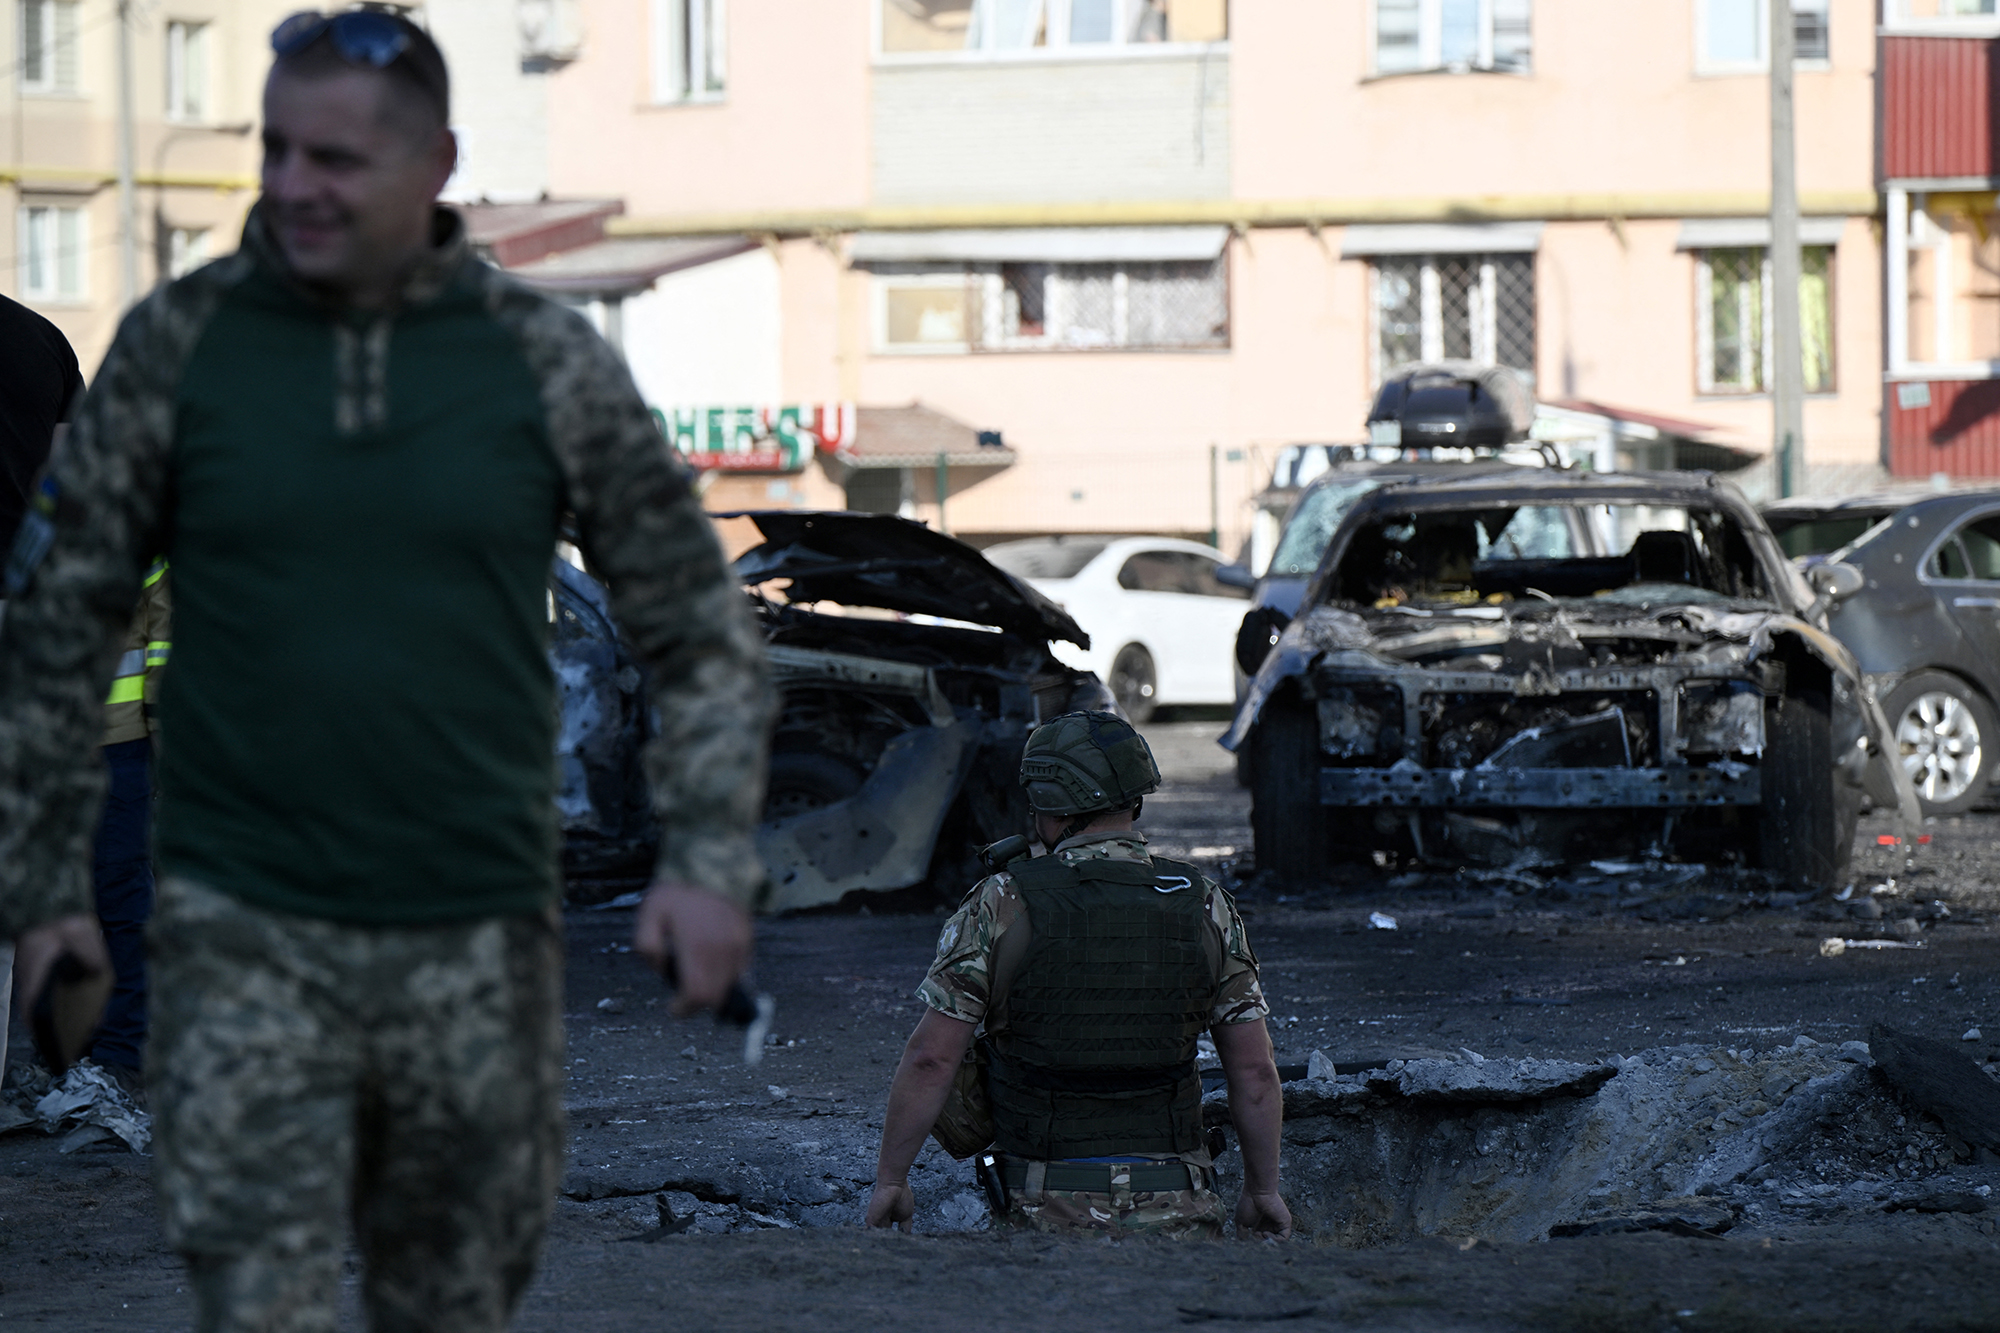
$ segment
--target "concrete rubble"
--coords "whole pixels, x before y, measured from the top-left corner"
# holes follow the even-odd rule
[[[1824,1045],[1804,1036],[1768,1051],[1673,1046],[1594,1064],[1535,1059],[1488,1059],[1473,1052],[1388,1062],[1380,1068],[1327,1077],[1334,1062],[1316,1052],[1308,1078],[1287,1084],[1283,1169],[1287,1196],[1303,1231],[1351,1247],[1434,1235],[1520,1241],[1636,1229],[1715,1235],[1741,1223],[1823,1217],[1845,1210],[1984,1211],[1988,1194],[1952,1186],[1954,1169],[1999,1180],[1999,1157],[1949,1131],[1875,1072],[1866,1044]],[[1205,1098],[1210,1123],[1227,1123],[1226,1091]],[[2000,1098],[2000,1088],[1967,1060],[1965,1064]]]

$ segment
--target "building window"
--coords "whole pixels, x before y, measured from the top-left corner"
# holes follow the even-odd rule
[[[1773,328],[1769,296],[1772,282],[1768,251],[1765,247],[1734,247],[1697,252],[1698,332],[1698,387],[1703,394],[1762,393],[1768,390]],[[1832,248],[1824,246],[1801,247],[1800,309],[1803,383],[1806,393],[1830,393],[1834,387],[1833,337],[1830,293]]]
[[[1705,73],[1760,72],[1768,67],[1769,0],[1697,0],[1697,67]],[[1793,15],[1794,63],[1824,65],[1829,59],[1829,0],[1790,0]]]
[[[1533,374],[1535,367],[1535,313],[1534,258],[1532,254],[1383,257],[1373,264],[1377,332],[1375,378],[1379,382],[1392,367],[1408,362],[1457,359],[1508,366]]]
[[[64,206],[28,206],[20,210],[19,279],[23,295],[30,300],[55,301],[81,301],[87,297],[87,218],[83,208]]]
[[[20,48],[19,67],[22,89],[32,92],[74,93],[78,88],[78,6],[75,0],[20,0]]]
[[[726,0],[652,0],[653,90],[655,102],[668,103],[719,99],[725,90],[726,52]]]
[[[166,269],[169,278],[178,278],[186,275],[207,262],[210,257],[209,241],[210,233],[208,229],[180,228],[170,228],[167,239]]]
[[[1227,347],[1229,338],[1226,263],[1220,256],[1213,260],[1125,261],[1110,263],[1008,263],[964,266],[890,265],[876,269],[878,345],[892,351],[1171,350]]]
[[[208,26],[202,23],[169,21],[166,28],[167,48],[167,115],[170,120],[198,122],[208,119]]]
[[[1031,51],[1100,53],[1109,48],[1216,42],[1227,39],[1227,0],[880,0],[881,50],[887,54],[966,53],[988,57]]]
[[[1531,0],[1374,0],[1374,73],[1383,75],[1436,71],[1465,72],[1476,70],[1527,73],[1530,67],[1531,31]]]
[[[1994,20],[2000,17],[2000,4],[1993,0],[1885,0],[1883,7],[1884,25],[1891,31],[1990,32]]]

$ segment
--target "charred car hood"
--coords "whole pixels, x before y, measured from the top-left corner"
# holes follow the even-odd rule
[[[1309,672],[1316,663],[1332,659],[1362,660],[1389,672],[1439,652],[1480,650],[1520,639],[1651,640],[1694,657],[1748,662],[1770,651],[1774,634],[1793,634],[1837,673],[1858,684],[1860,673],[1851,654],[1830,634],[1783,610],[1676,604],[1656,610],[1606,614],[1606,609],[1510,619],[1483,608],[1393,618],[1325,606],[1316,607],[1288,625],[1264,662],[1221,745],[1233,751],[1244,741],[1268,697],[1286,680]]]
[[[987,561],[976,549],[915,522],[891,515],[783,510],[741,512],[717,516],[749,518],[767,540],[736,559],[733,569],[744,583],[754,584],[777,579],[790,579],[790,601],[828,601],[989,625],[1035,641],[1063,640],[1088,649],[1091,639],[1057,604]]]

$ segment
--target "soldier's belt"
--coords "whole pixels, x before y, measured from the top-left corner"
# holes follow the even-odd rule
[[[1128,1163],[1084,1164],[1047,1163],[1042,1184],[1044,1190],[1108,1193],[1114,1192],[1114,1173],[1129,1173],[1129,1178],[1122,1183],[1122,1188],[1135,1192],[1155,1192],[1188,1190],[1202,1183],[1184,1162]],[[1010,1193],[1026,1189],[1030,1163],[1008,1160],[1000,1165],[1000,1178]]]

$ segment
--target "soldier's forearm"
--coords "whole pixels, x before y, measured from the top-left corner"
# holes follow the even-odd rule
[[[900,1184],[906,1182],[909,1169],[947,1102],[955,1075],[973,1035],[974,1025],[928,1009],[909,1039],[891,1085],[875,1179],[877,1184]]]
[[[1245,1191],[1259,1194],[1276,1192],[1279,1185],[1279,1158],[1283,1111],[1281,1087],[1265,1023],[1261,1019],[1253,1022],[1218,1026],[1211,1031],[1228,1083],[1231,1117],[1237,1131],[1243,1163]]]

